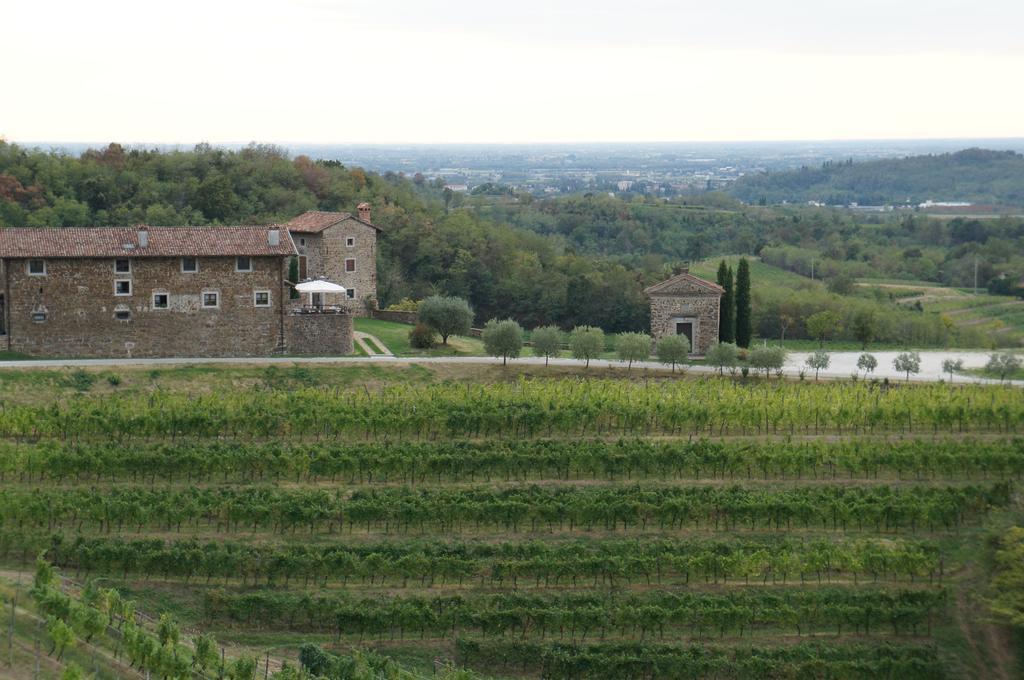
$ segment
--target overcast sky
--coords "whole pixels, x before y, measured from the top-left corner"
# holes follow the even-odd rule
[[[321,142],[325,143],[659,141],[977,137],[1024,137],[1024,0],[522,0],[498,2],[486,0],[244,0],[25,0],[4,3],[0,56],[6,65],[0,107],[0,135],[15,141],[232,142]]]

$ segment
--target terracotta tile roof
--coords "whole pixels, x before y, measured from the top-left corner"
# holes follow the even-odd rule
[[[380,227],[347,212],[307,211],[286,223],[285,227],[290,231],[301,233],[319,233],[336,224],[345,220],[350,219],[382,232]]]
[[[266,226],[166,227],[19,228],[0,228],[0,258],[70,258],[215,256],[287,256],[296,254],[294,245],[286,229],[279,225]],[[268,233],[273,227],[280,230],[279,243],[275,247],[269,244]],[[144,228],[148,233],[148,245],[141,247],[139,243],[139,231]]]
[[[681,283],[689,284],[718,294],[724,294],[725,290],[721,286],[716,283],[702,279],[686,272],[684,272],[649,287],[644,290],[644,294],[672,294],[672,289]]]

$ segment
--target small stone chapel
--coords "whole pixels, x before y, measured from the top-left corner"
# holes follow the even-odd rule
[[[709,348],[718,341],[721,296],[726,292],[717,284],[697,277],[684,270],[682,272],[666,280],[645,289],[650,305],[651,333],[656,341],[670,334],[684,335],[689,339],[692,355],[704,355]]]

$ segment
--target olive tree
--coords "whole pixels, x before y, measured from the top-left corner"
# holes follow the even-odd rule
[[[948,374],[951,384],[953,381],[954,372],[955,373],[962,371],[964,364],[962,359],[957,359],[947,358],[942,363],[942,368],[943,372]]]
[[[1008,376],[1012,374],[1021,367],[1021,361],[1019,357],[1008,352],[992,354],[985,367],[985,371],[998,376],[1001,382]]]
[[[519,324],[512,319],[500,320],[493,319],[488,321],[483,330],[482,337],[485,349],[490,356],[503,358],[503,365],[507,365],[508,358],[517,358],[520,354],[523,344],[523,331]]]
[[[572,356],[577,359],[584,359],[588,368],[590,360],[600,355],[604,350],[605,341],[603,329],[589,326],[577,326],[571,331],[569,343]]]
[[[473,312],[467,301],[461,298],[435,295],[427,298],[420,302],[418,309],[418,320],[437,332],[442,337],[442,344],[446,345],[450,335],[465,335],[469,332],[473,317]]]
[[[661,363],[670,364],[673,372],[677,364],[681,364],[686,361],[691,348],[688,338],[684,335],[667,335],[658,341],[656,348],[657,357]]]
[[[905,373],[906,377],[907,382],[911,374],[916,374],[920,372],[920,368],[921,360],[920,355],[916,352],[902,352],[893,361],[893,366],[898,372]]]
[[[736,344],[720,342],[712,346],[707,352],[705,358],[708,364],[719,369],[720,374],[724,374],[724,368],[730,368],[731,369],[736,366],[738,358],[738,348]]]
[[[815,380],[818,380],[820,370],[823,370],[828,368],[830,364],[830,356],[828,352],[821,350],[819,350],[808,356],[805,362],[807,366],[815,371]]]
[[[544,356],[546,365],[548,365],[550,356],[556,356],[560,353],[563,341],[563,333],[558,327],[549,325],[537,328],[532,331],[531,339],[534,356]]]
[[[631,366],[634,361],[642,361],[646,360],[650,357],[651,347],[651,337],[644,333],[634,332],[630,333],[622,333],[616,336],[615,343],[616,351],[620,360],[628,362],[627,366],[627,370],[631,369]]]
[[[864,371],[866,375],[875,371],[878,365],[877,358],[873,355],[869,353],[863,353],[858,357],[857,364],[857,368]]]
[[[764,371],[766,379],[772,371],[781,371],[784,365],[786,357],[786,352],[784,348],[780,346],[766,347],[759,347],[751,350],[748,360],[749,365],[756,370]]]

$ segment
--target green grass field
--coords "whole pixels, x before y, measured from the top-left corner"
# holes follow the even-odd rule
[[[129,667],[119,614],[87,641],[87,616],[67,615],[75,635],[60,659],[44,619],[58,609],[28,595],[34,559],[41,553],[59,569],[58,584],[77,612],[100,601],[81,590],[92,580],[135,601],[142,632],[157,639],[159,614],[170,615],[182,638],[172,655],[191,657],[200,632],[214,636],[230,669],[248,656],[258,661],[255,677],[272,677],[309,642],[342,659],[325,677],[345,679],[349,662],[391,669],[360,677],[444,677],[449,666],[495,678],[794,677],[1013,678],[1022,671],[1013,635],[987,613],[993,539],[1024,519],[1018,484],[1024,473],[1024,403],[1012,387],[755,382],[557,369],[432,364],[428,366],[195,366],[111,371],[13,370],[0,373],[0,633],[6,633],[12,600],[16,599],[12,645],[0,634],[0,678],[60,678],[72,662],[97,679],[146,677]],[[162,661],[155,656],[131,660],[149,670]]]

